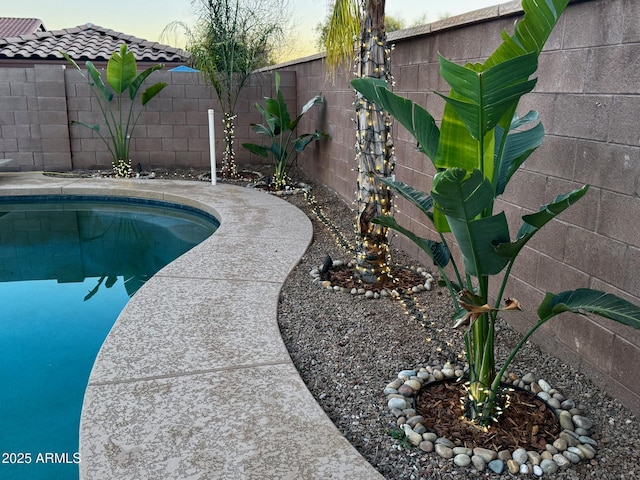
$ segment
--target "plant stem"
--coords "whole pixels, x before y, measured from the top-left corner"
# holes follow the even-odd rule
[[[491,386],[490,401],[494,402],[500,387],[500,382],[506,371],[508,367],[518,352],[536,330],[547,321],[538,321],[521,339],[517,344],[512,350],[505,361],[502,367],[496,376]]]

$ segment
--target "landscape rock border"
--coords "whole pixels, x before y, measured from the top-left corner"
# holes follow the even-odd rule
[[[260,180],[260,181],[253,183],[248,184],[247,187],[250,188],[262,189],[266,192],[278,196],[285,196],[298,194],[303,193],[307,193],[311,190],[311,186],[307,184],[302,182],[298,182],[294,184],[285,186],[284,190],[268,190],[268,184],[265,180]]]
[[[436,282],[434,278],[425,268],[411,266],[402,268],[407,268],[415,272],[425,279],[424,281],[404,291],[382,289],[379,293],[363,288],[348,288],[333,284],[330,280],[323,280],[322,273],[323,266],[319,266],[313,268],[309,273],[312,279],[312,282],[317,284],[324,289],[342,293],[348,293],[354,296],[358,295],[362,295],[366,298],[376,299],[386,297],[398,298],[403,294],[414,294],[431,290]],[[330,268],[339,268],[345,265],[350,268],[355,268],[355,260],[351,260],[347,262],[340,260],[334,260]]]
[[[425,419],[415,411],[415,397],[422,387],[434,382],[446,379],[461,379],[464,374],[464,368],[447,363],[442,366],[424,367],[417,370],[403,370],[399,372],[397,378],[388,384],[383,391],[387,400],[387,406],[396,419],[396,423],[402,430],[406,441],[411,445],[427,453],[435,451],[437,455],[445,459],[452,459],[453,463],[459,467],[469,467],[481,472],[488,470],[500,475],[506,468],[510,474],[533,475],[537,477],[552,474],[573,464],[593,459],[597,452],[598,442],[589,436],[593,423],[583,413],[573,400],[565,398],[559,391],[553,388],[543,379],[537,379],[531,372],[520,377],[514,373],[506,374],[503,378],[504,382],[529,391],[544,401],[556,412],[562,431],[552,444],[548,444],[542,452],[521,449],[497,451],[483,448],[470,448],[457,446],[450,440],[427,431],[421,422]]]

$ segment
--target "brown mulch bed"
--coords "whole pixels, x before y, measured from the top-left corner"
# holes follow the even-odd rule
[[[498,451],[505,449],[513,450],[519,448],[536,451],[543,450],[547,443],[553,443],[560,431],[559,421],[547,404],[526,390],[514,389],[509,395],[509,405],[499,417],[497,423],[493,423],[487,432],[462,417],[463,409],[461,400],[466,394],[463,382],[445,381],[424,386],[416,397],[416,411],[425,418],[424,425],[427,429],[436,432],[438,436],[447,438],[457,445],[469,448],[481,447]]]
[[[418,285],[425,283],[425,279],[418,273],[414,270],[403,266],[392,266],[390,277],[379,281],[375,284],[367,284],[359,282],[353,275],[354,269],[345,265],[343,266],[330,268],[326,275],[323,279],[331,281],[332,285],[339,286],[351,290],[352,288],[369,290],[378,293],[384,290],[391,291],[393,290],[404,291]]]

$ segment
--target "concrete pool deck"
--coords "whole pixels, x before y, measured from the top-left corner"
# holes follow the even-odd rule
[[[287,202],[265,193],[237,186],[186,181],[93,179],[50,177],[34,173],[0,173],[0,195],[110,195],[154,199],[189,205],[215,215],[221,222],[219,229],[209,238],[161,270],[140,289],[124,308],[104,343],[94,365],[84,399],[80,432],[80,479],[172,479],[374,479],[382,477],[341,434],[313,398],[295,369],[280,335],[277,320],[278,297],[283,282],[305,252],[313,237],[312,224],[303,212]]]

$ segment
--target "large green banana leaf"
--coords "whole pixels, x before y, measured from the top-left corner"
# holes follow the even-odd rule
[[[509,36],[506,32],[502,32],[503,42],[484,63],[484,67],[490,67],[506,60],[527,53],[540,53],[559,18],[570,2],[570,0],[522,0],[522,6],[525,13],[524,17],[516,24],[513,35]]]
[[[435,265],[442,268],[446,267],[451,258],[451,253],[447,246],[443,243],[420,237],[409,230],[399,225],[393,217],[386,215],[374,218],[372,222],[397,231],[404,235],[412,241],[431,258]]]
[[[134,79],[129,86],[129,96],[131,101],[134,101],[138,91],[149,75],[155,71],[163,68],[163,64],[159,64],[147,68]],[[141,97],[142,105],[145,105],[163,89],[168,85],[166,82],[158,82],[145,90]]]
[[[479,217],[493,201],[493,190],[491,184],[479,169],[474,170],[469,177],[465,170],[453,168],[439,173],[434,177],[432,192],[432,196],[436,203],[436,210],[445,216],[456,239],[462,255],[466,272],[477,277],[497,274],[507,265],[508,260],[496,252],[495,245],[509,242],[509,234],[507,221],[503,212],[492,216]]]
[[[494,151],[493,134],[489,132],[485,137],[483,142],[478,142],[472,137],[463,120],[455,111],[448,102],[445,106],[440,131],[439,143],[435,159],[436,169],[459,168],[470,171],[477,168],[490,174],[489,168],[493,166]],[[456,91],[450,91],[450,97],[457,98]]]
[[[276,133],[276,127],[279,131],[278,120],[277,118],[272,116],[259,104],[255,102],[254,106],[266,122],[267,126],[251,124],[251,129],[257,133],[266,135],[270,137],[275,137]]]
[[[275,135],[272,130],[271,130],[269,125],[269,127],[267,127],[261,124],[251,124],[250,129],[251,127],[251,130],[259,134],[267,136],[272,138],[276,136]]]
[[[163,90],[169,84],[165,82],[159,82],[148,87],[141,95],[141,102],[144,107],[152,98],[153,98]],[[130,88],[130,97],[133,102],[140,85],[144,79],[139,83],[136,82],[141,75],[135,79]],[[150,68],[151,71],[149,73],[154,70],[154,68]],[[158,65],[161,67],[163,65]],[[136,84],[137,86],[133,85]]]
[[[567,291],[557,294],[547,293],[538,310],[539,322],[544,322],[563,312],[583,313],[593,313],[640,330],[640,307],[612,294],[585,288],[572,291]]]
[[[114,52],[107,64],[106,74],[107,82],[111,87],[115,93],[120,94],[127,90],[136,76],[136,61],[133,53],[127,51],[127,44],[122,44],[119,52]]]
[[[277,98],[265,98],[265,110],[274,123],[273,131],[277,134],[283,131],[288,131],[291,120],[290,115],[288,112],[285,100],[281,92],[279,90],[278,93]]]
[[[328,136],[325,132],[315,131],[317,132],[303,134],[296,138],[293,142],[293,147],[296,152],[301,152],[305,149],[307,145],[313,141],[318,140],[322,138],[328,138]]]
[[[537,70],[537,54],[532,53],[510,59],[485,70],[477,71],[471,66],[461,66],[440,56],[440,69],[441,75],[456,93],[456,97],[448,97],[440,95],[453,109],[463,121],[467,129],[474,140],[479,142],[483,141],[486,134],[493,130],[505,113],[511,110],[523,95],[530,92],[536,84],[536,80],[528,80],[528,77]]]
[[[585,195],[589,187],[586,185],[579,189],[574,190],[565,195],[559,195],[553,202],[541,207],[539,211],[533,214],[522,216],[523,223],[519,230],[515,241],[511,243],[496,245],[496,252],[500,255],[510,259],[512,262],[516,258],[520,251],[531,238],[536,233],[545,225],[559,214],[568,208]]]
[[[512,118],[520,98],[534,88],[536,81],[527,78],[537,70],[537,54],[531,53],[512,58],[486,69],[482,66],[474,65],[460,66],[440,56],[440,73],[452,88],[449,96],[441,96],[447,101],[443,115],[439,148],[436,161],[437,168],[462,168],[466,170],[479,169],[495,184],[494,177],[496,170],[495,148],[503,152],[503,145],[494,146],[495,135],[494,129],[506,114]]]
[[[502,32],[503,42],[483,64],[485,69],[522,55],[532,53],[539,55],[560,16],[571,0],[522,0],[522,6],[525,13],[523,18],[516,23],[513,35],[509,36],[506,31]],[[515,112],[515,106],[512,111],[507,111],[499,123],[503,129],[507,129]]]
[[[247,143],[242,143],[243,147],[250,151],[250,152],[265,158],[268,158],[268,154],[270,150],[266,147],[262,145],[253,144]]]
[[[559,17],[568,4],[570,0],[523,0],[524,17],[516,26],[513,37],[503,31],[503,42],[483,65],[469,65],[455,69],[467,68],[469,77],[473,73],[483,76],[494,68],[514,61],[519,68],[510,72],[509,82],[504,81],[504,86],[520,83],[522,88],[528,88],[531,81],[527,78],[532,74],[531,67],[537,65],[537,58]],[[473,156],[474,146],[472,142],[481,142],[462,130],[467,128],[452,104],[472,93],[472,89],[464,89],[453,75],[449,75],[449,82],[453,82],[449,97],[455,100],[448,101],[443,114],[439,147],[436,163],[439,168],[457,167],[466,169],[479,168],[493,181],[493,173],[500,170],[499,164],[493,167],[487,160],[487,148],[482,149],[475,145],[475,156]],[[507,108],[503,108],[503,113],[498,123],[504,130],[508,130],[518,103],[516,98]],[[448,74],[448,63],[444,68],[441,60],[441,74]],[[472,128],[467,131],[476,130],[476,138],[480,138],[479,128]],[[498,151],[503,151],[503,146],[497,145]],[[500,76],[496,76],[496,80],[500,83]],[[519,73],[521,78],[516,78]],[[503,136],[500,140],[506,140]]]
[[[532,110],[528,114],[521,118],[514,116],[505,142],[503,139],[504,131],[500,125],[495,127],[496,142],[495,163],[498,169],[497,184],[495,190],[496,196],[501,195],[504,191],[508,182],[512,176],[524,162],[542,143],[545,134],[543,125],[538,120],[538,113]],[[537,122],[534,126],[525,130],[517,131],[517,128]]]
[[[434,119],[429,112],[419,105],[408,99],[398,96],[390,91],[387,84],[384,80],[371,78],[360,78],[352,81],[351,85],[366,98],[386,111],[405,127],[418,142],[418,149],[433,161],[435,160],[440,133]]]
[[[285,160],[287,156],[287,152],[283,145],[278,141],[274,141],[269,148],[269,152],[270,151],[274,157],[277,163],[281,162]]]
[[[313,105],[318,104],[323,102],[322,94],[317,94],[309,100],[307,102],[303,107],[300,113],[290,124],[290,130],[294,130],[298,124],[301,120],[303,116]]]
[[[469,177],[464,169],[454,168],[438,173],[433,179],[432,195],[440,210],[448,217],[457,220],[473,221],[493,200],[493,192],[490,184],[480,170],[474,170]]]
[[[433,199],[429,194],[420,190],[416,189],[405,183],[400,181],[385,177],[376,177],[376,180],[395,190],[398,194],[409,201],[414,205],[421,210],[424,215],[429,215],[433,207]]]
[[[113,93],[108,89],[104,83],[100,74],[95,66],[91,61],[86,61],[86,67],[92,81],[92,83],[99,91],[103,97],[106,102],[111,102],[114,97]],[[78,70],[81,69],[77,66]]]

